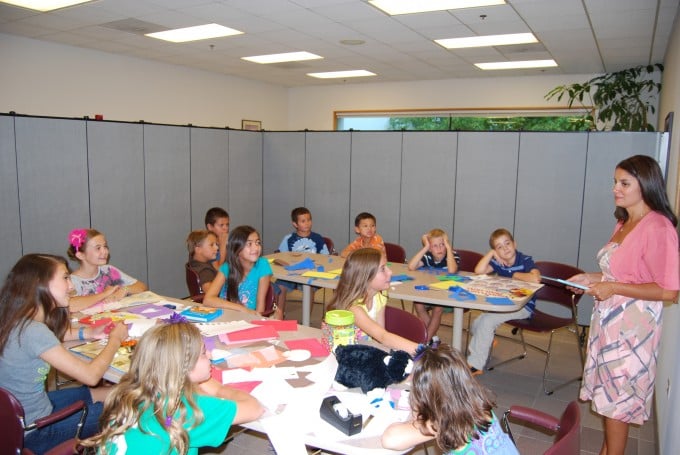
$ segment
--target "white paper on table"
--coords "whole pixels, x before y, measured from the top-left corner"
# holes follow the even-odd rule
[[[137,338],[141,337],[145,332],[151,328],[156,325],[157,319],[134,319],[128,327],[128,334],[130,337]]]
[[[277,454],[296,455],[307,455],[308,452],[304,443],[304,437],[300,429],[299,420],[293,420],[282,414],[261,419],[261,423],[271,442]]]
[[[285,380],[292,379],[299,379],[298,373],[296,368],[292,367],[270,367],[268,368],[253,368],[251,371],[251,380],[259,380],[264,381],[273,378],[277,378]]]
[[[222,376],[222,383],[225,384],[241,382],[248,382],[253,380],[250,371],[239,368],[234,369],[221,370]]]
[[[245,329],[255,327],[255,325],[243,320],[238,321],[224,322],[216,322],[196,323],[196,325],[203,336],[210,337]]]
[[[211,355],[211,359],[216,361],[217,360],[224,359],[232,355],[232,352],[227,350],[216,348],[217,349],[212,349],[210,352]]]
[[[150,291],[144,291],[144,292],[133,294],[118,301],[107,303],[98,303],[80,311],[84,314],[91,315],[107,311],[111,311],[142,304],[159,302],[163,299],[158,295]]]
[[[273,412],[275,412],[281,404],[286,405],[292,401],[293,399],[295,388],[290,385],[287,381],[281,378],[273,377],[263,380],[261,384],[251,391],[251,395],[258,399],[262,405]]]

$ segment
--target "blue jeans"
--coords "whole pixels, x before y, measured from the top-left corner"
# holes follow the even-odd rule
[[[25,437],[24,446],[39,455],[67,440],[75,437],[75,432],[82,413],[78,412],[70,416],[45,427],[31,431]],[[88,412],[81,434],[82,439],[96,434],[99,430],[98,420],[103,410],[103,402],[93,403],[89,387],[82,386],[75,388],[70,388],[48,392],[48,396],[53,406],[53,412],[61,409],[79,400],[83,400],[87,404]]]

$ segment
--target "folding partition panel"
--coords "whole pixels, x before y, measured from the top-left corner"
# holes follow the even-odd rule
[[[229,160],[228,155],[229,135],[228,130],[203,128],[191,128],[190,180],[191,200],[191,229],[205,229],[205,215],[208,209],[215,207],[221,207],[229,212],[229,189],[228,180]]]
[[[532,256],[535,260],[552,261],[576,265],[580,234],[581,216],[588,133],[529,133],[523,132],[520,136],[519,170],[516,197],[515,223],[514,236],[520,250]]]
[[[400,184],[402,176],[402,134],[393,132],[352,132],[350,200],[349,240],[353,241],[356,237],[354,230],[354,220],[356,215],[361,212],[371,212],[377,219],[377,231],[386,242],[399,243],[400,193]]]
[[[347,230],[347,221],[352,218],[350,211],[350,161],[352,132],[306,132],[305,135],[306,141],[305,178],[305,204],[312,214],[314,231],[332,239],[337,250],[341,250],[349,243],[350,237]],[[354,235],[352,230],[352,240]]]
[[[515,222],[515,213],[519,147],[519,133],[496,133],[492,132],[474,133],[460,132],[458,136],[458,157],[456,179],[454,234],[454,245],[459,248],[477,251],[483,254],[489,250],[488,238],[491,232],[497,228],[504,227],[513,233]]]
[[[406,250],[407,256],[410,257],[422,248],[421,236],[432,228],[440,228],[448,233],[450,241],[453,242],[453,228],[456,175],[457,135],[449,132],[404,132],[403,137],[403,170],[401,180],[400,243]]]
[[[139,124],[87,121],[87,134],[88,173],[90,185],[90,208],[91,226],[105,234],[110,248],[110,262],[128,274],[147,283],[147,239],[145,226],[146,208],[144,180],[143,125]]]
[[[262,159],[263,167],[263,228],[261,233],[263,237],[264,253],[271,253],[277,248],[284,235],[292,231],[290,213],[293,208],[304,205],[305,185],[305,138],[304,133],[298,132],[272,133],[266,131],[263,135],[263,155]]]
[[[14,216],[20,216],[23,253],[38,252],[65,255],[68,247],[67,235],[73,228],[90,226],[88,178],[85,121],[49,118],[17,117],[15,123],[18,188],[19,192],[20,212]]]
[[[148,254],[148,284],[150,288],[171,296],[187,296],[184,267],[186,256],[185,238],[191,227],[190,211],[189,158],[189,128],[154,125],[144,125],[144,147],[146,206],[146,223]]]
[[[14,117],[0,117],[0,250],[0,279],[4,279],[10,269],[22,254],[21,229],[19,214],[19,201],[16,157],[15,150]]]
[[[262,190],[263,185],[262,172],[262,133],[247,131],[233,131],[229,132],[229,165],[228,186],[230,223],[233,227],[244,224],[254,226],[261,234],[262,230],[263,195]]]
[[[578,267],[588,272],[600,270],[596,260],[597,253],[611,237],[616,221],[613,215],[615,208],[612,191],[614,170],[617,163],[633,155],[640,154],[651,156],[658,160],[660,133],[608,132],[610,133],[589,133],[584,195],[583,209],[579,247]],[[589,325],[593,302],[591,296],[586,296],[579,302],[579,325]]]

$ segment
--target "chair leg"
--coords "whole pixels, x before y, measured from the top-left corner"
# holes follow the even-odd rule
[[[516,343],[521,343],[523,350],[523,352],[517,356],[508,359],[486,367],[486,371],[491,371],[497,367],[514,361],[524,359],[527,355],[527,344],[524,339],[523,330],[519,329],[518,331],[520,336],[521,342],[505,336],[501,335],[496,335],[509,340]],[[541,350],[541,349],[532,345],[528,345],[536,349]],[[493,351],[493,343],[490,350]]]
[[[546,362],[544,367],[543,380],[542,379],[544,393],[547,395],[552,395],[556,391],[576,381],[580,381],[582,379],[582,375],[579,376],[562,383],[550,390],[547,389],[546,382],[551,354],[551,345],[554,332],[553,330],[550,335],[548,347],[546,354]],[[583,350],[580,343],[580,336],[578,332],[578,327],[574,326],[575,330],[568,330],[575,335],[576,345],[579,352],[579,356],[581,364],[581,372],[585,364],[585,360]]]

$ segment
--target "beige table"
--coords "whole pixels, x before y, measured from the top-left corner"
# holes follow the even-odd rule
[[[267,419],[273,418],[285,423],[293,421],[294,417],[299,417],[300,403],[305,405],[304,421],[296,420],[287,437],[297,437],[304,445],[340,454],[355,455],[389,455],[402,454],[408,451],[393,451],[382,448],[380,440],[383,427],[377,424],[376,419],[361,432],[352,436],[345,435],[320,418],[319,409],[322,399],[329,394],[351,393],[361,394],[360,390],[345,392],[333,392],[323,386],[312,387],[307,379],[294,380],[293,391],[290,396],[281,397],[283,404],[294,399],[296,404],[285,404],[274,413],[270,411],[258,420],[240,425],[245,428],[266,434]],[[322,334],[320,329],[298,324],[297,331],[279,331],[279,337],[275,342],[263,341],[251,344],[231,345],[226,346],[217,340],[215,347],[231,350],[242,349],[247,351],[274,345],[283,350],[287,349],[283,342],[287,340],[311,338],[321,338]],[[241,312],[223,309],[223,314],[213,322],[248,321],[256,318]],[[317,357],[301,362],[284,361],[275,367],[294,367],[304,374],[304,365],[318,365],[325,359]],[[110,367],[103,377],[110,382],[118,383],[122,376],[121,372]],[[162,299],[177,305],[178,312],[183,305],[192,306],[193,302],[167,298]],[[398,420],[398,413],[390,411],[390,421]],[[324,376],[323,384],[332,382],[332,377]],[[334,358],[330,357],[326,361],[337,367]],[[335,369],[328,371],[334,376]],[[252,393],[257,396],[257,389]]]
[[[520,298],[513,298],[511,305],[499,305],[487,303],[485,295],[477,295],[476,300],[464,301],[451,298],[449,290],[417,290],[415,286],[427,286],[438,281],[437,274],[422,270],[408,271],[406,264],[389,263],[389,267],[393,270],[393,276],[407,275],[414,280],[393,284],[388,292],[390,298],[421,302],[453,308],[452,346],[458,349],[462,349],[463,316],[465,309],[474,309],[490,312],[509,312],[516,311],[524,306],[530,299],[531,295]],[[338,279],[315,279],[302,276],[302,271],[288,271],[283,267],[274,263],[272,267],[275,278],[303,284],[303,297],[302,306],[303,324],[308,325],[310,320],[311,300],[311,286],[323,287],[333,289],[337,287]],[[320,265],[327,271],[341,268],[344,263],[344,259],[337,256],[329,256],[318,254],[281,252],[266,256],[268,258],[279,259],[292,264],[303,260],[307,257],[313,260],[316,265]],[[542,285],[521,282],[520,287],[537,291]],[[510,285],[518,282],[504,278],[494,278]],[[452,286],[459,283],[451,281]]]

